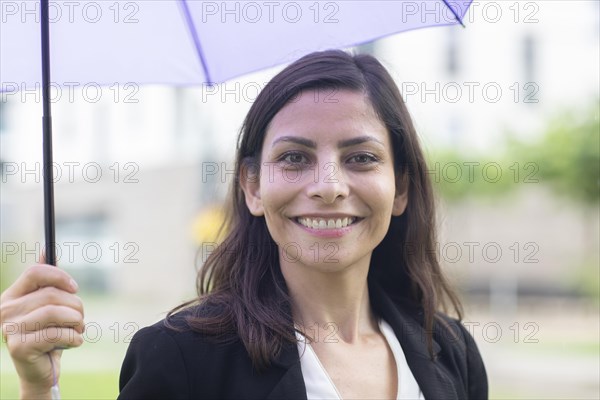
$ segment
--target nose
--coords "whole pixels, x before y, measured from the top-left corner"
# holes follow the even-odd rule
[[[307,193],[309,197],[318,199],[327,204],[333,204],[336,200],[348,197],[349,189],[344,172],[336,162],[328,162],[316,167],[314,171],[314,177],[311,183],[308,187]]]

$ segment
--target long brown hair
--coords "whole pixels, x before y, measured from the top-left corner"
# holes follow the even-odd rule
[[[257,97],[244,121],[238,141],[235,173],[230,194],[228,215],[226,223],[228,233],[222,244],[210,255],[199,272],[197,282],[198,299],[183,304],[171,311],[168,316],[196,302],[203,305],[186,319],[191,329],[221,340],[236,338],[242,341],[257,370],[264,369],[277,357],[285,343],[295,343],[290,297],[280,269],[277,245],[270,236],[264,217],[254,217],[248,210],[239,182],[247,168],[260,165],[260,156],[264,138],[271,119],[301,92],[310,89],[351,90],[364,92],[391,135],[396,173],[404,175],[408,190],[408,203],[405,211],[400,217],[393,217],[388,232],[382,242],[374,249],[368,279],[376,279],[384,290],[395,296],[399,294],[422,306],[425,328],[430,346],[436,311],[450,303],[460,319],[462,313],[460,302],[442,273],[435,251],[436,238],[434,197],[424,157],[408,111],[392,78],[380,62],[370,55],[351,55],[337,49],[309,54],[290,65],[271,80]]]

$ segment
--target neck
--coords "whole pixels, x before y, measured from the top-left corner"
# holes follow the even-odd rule
[[[365,261],[364,265],[358,265],[335,272],[323,271],[296,263],[282,263],[281,267],[292,301],[292,310],[295,323],[301,327],[305,333],[311,335],[318,333],[321,338],[334,336],[347,343],[353,343],[363,336],[378,332],[377,321],[371,310],[367,280],[370,259]]]

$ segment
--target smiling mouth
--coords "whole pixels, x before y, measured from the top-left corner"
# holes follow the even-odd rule
[[[333,229],[337,229],[344,228],[355,223],[361,219],[356,217],[332,218],[328,219],[322,218],[299,217],[294,220],[301,225],[308,228],[320,230]]]

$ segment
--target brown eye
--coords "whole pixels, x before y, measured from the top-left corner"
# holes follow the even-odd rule
[[[367,164],[374,163],[378,161],[378,158],[371,154],[367,153],[361,153],[353,156],[348,160],[352,163],[361,164]]]
[[[283,154],[280,159],[282,161],[287,164],[295,166],[300,165],[309,164],[310,162],[307,157],[303,154],[298,152],[290,152]]]

